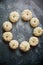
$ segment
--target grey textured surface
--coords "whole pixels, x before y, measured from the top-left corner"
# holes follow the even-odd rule
[[[4,21],[8,20],[9,13],[13,11],[18,11],[21,15],[21,13],[23,10],[28,8],[29,9],[33,12],[33,17],[35,17],[39,18],[40,22],[40,23],[39,27],[40,25],[43,29],[43,0],[0,0],[0,65],[41,65],[41,64],[43,61],[43,35],[40,37],[39,38],[40,42],[39,42],[38,46],[34,47],[31,47],[30,51],[29,51],[26,53],[21,52],[19,49],[18,49],[14,51],[10,49],[7,43],[2,40],[2,36],[3,30],[2,29],[2,25],[4,22]],[[22,41],[27,40],[28,42],[28,39],[32,36],[32,32],[33,28],[30,26],[29,22],[24,22],[20,19],[17,23],[13,24],[13,28],[11,32],[13,33],[13,37],[15,37],[12,39],[15,39],[19,41],[19,43]]]

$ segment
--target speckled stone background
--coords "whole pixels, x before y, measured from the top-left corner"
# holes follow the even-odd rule
[[[40,22],[39,27],[40,25],[43,29],[43,0],[0,0],[0,65],[42,65],[43,61],[43,34],[40,38],[39,36],[39,41],[40,41],[38,45],[35,47],[31,47],[30,51],[29,51],[26,53],[21,52],[19,49],[18,49],[14,51],[9,48],[8,43],[7,43],[2,40],[2,34],[3,32],[2,25],[4,22],[4,21],[8,20],[9,13],[13,11],[14,11],[14,10],[19,12],[20,15],[23,10],[28,8],[29,9],[33,12],[33,17],[35,17],[39,18]],[[11,31],[13,34],[14,39],[18,40],[19,42],[19,43],[25,40],[27,40],[28,42],[28,40],[32,35],[33,29],[30,25],[29,22],[23,22],[21,19],[20,17],[20,19],[17,23],[13,24],[13,29]]]

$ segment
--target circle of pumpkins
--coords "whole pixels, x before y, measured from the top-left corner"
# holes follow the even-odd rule
[[[39,43],[39,40],[37,40],[38,38],[37,38],[38,36],[37,35],[33,36],[33,42],[37,41],[37,43],[36,44],[33,44],[30,39],[30,43],[26,41],[23,41],[22,44],[20,44],[20,47],[22,51],[24,51],[24,52],[28,51],[30,49],[30,45],[35,46]],[[30,11],[30,14],[27,13],[25,14],[25,12],[23,12],[21,17],[23,19],[23,21],[29,22],[28,21],[31,21],[30,25],[33,27],[34,29],[35,27],[38,28],[38,25],[36,25],[34,26],[34,25],[32,25],[32,21],[31,20],[32,20],[32,14],[31,14],[31,11],[29,10]],[[11,13],[9,17],[11,22],[13,23],[17,22],[19,20],[19,15],[18,12],[15,11],[14,12],[11,12]],[[17,49],[19,45],[17,40],[12,40],[12,39],[9,42],[12,43],[12,44],[10,44],[10,48],[12,48],[12,49]],[[30,16],[30,18],[27,18],[27,21],[26,21],[26,14]],[[36,17],[33,17],[33,21],[36,22],[34,21],[34,18],[38,19]],[[27,45],[27,50],[26,48],[25,45]],[[13,47],[15,42],[15,47]],[[12,18],[12,16],[14,17]],[[12,29],[12,27],[10,27]],[[35,36],[37,36],[37,37],[35,37]],[[36,38],[36,40],[34,38]],[[30,44],[28,45],[28,43]],[[15,15],[15,16],[12,15]],[[23,17],[24,16],[24,18]],[[13,19],[14,18],[14,20]],[[6,32],[8,32],[6,31]],[[12,45],[13,44],[13,46]],[[24,10],[25,11],[25,10]],[[25,15],[24,14],[25,14]],[[16,16],[16,17],[15,17]],[[39,22],[38,22],[39,23]],[[10,25],[11,26],[11,25]],[[40,28],[40,27],[39,27]],[[10,31],[10,30],[9,30]],[[40,31],[39,31],[40,32]],[[32,37],[31,37],[32,38]],[[31,44],[30,43],[31,43]],[[33,44],[33,45],[32,44]],[[24,46],[24,47],[23,47]],[[25,47],[25,48],[24,47]]]

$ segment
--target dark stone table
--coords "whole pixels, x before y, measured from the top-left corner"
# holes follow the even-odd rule
[[[15,10],[16,11],[18,11],[21,16],[21,13],[23,10],[28,8],[29,9],[33,12],[33,17],[35,17],[39,18],[40,22],[39,26],[43,27],[43,0],[0,0],[0,65],[42,65],[43,61],[43,34],[40,38],[39,36],[39,44],[35,47],[31,47],[30,51],[29,51],[26,53],[21,52],[19,49],[18,49],[14,51],[9,48],[8,43],[7,43],[2,40],[2,36],[3,32],[2,25],[4,22],[4,21],[8,20],[9,13]],[[19,42],[20,43],[25,40],[28,41],[29,39],[32,35],[33,29],[30,25],[29,22],[24,22],[20,19],[17,23],[13,24],[13,29],[11,31],[13,34],[14,39],[18,40]]]

